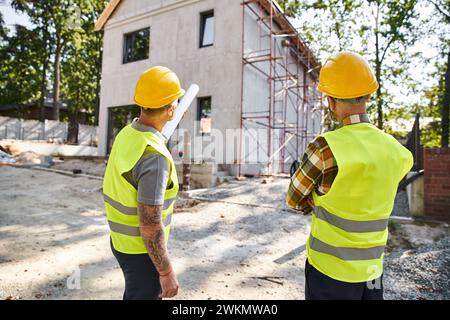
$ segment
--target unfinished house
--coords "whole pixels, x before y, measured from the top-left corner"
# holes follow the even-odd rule
[[[170,143],[175,161],[180,161],[181,150],[192,166],[192,182],[199,187],[213,186],[218,176],[253,175],[287,173],[293,160],[300,158],[308,142],[317,134],[321,132],[323,112],[321,96],[316,89],[320,64],[276,2],[272,0],[111,0],[96,24],[96,29],[104,33],[100,120],[99,155],[107,155],[117,132],[137,115],[139,111],[132,102],[136,82],[140,74],[149,67],[160,65],[166,66],[175,71],[186,89],[194,82],[200,86],[199,95],[180,124]],[[188,139],[191,147],[185,148]]]

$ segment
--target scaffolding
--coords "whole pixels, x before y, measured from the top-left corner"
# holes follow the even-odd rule
[[[242,2],[242,63],[241,86],[240,147],[239,153],[238,175],[242,175],[242,166],[249,155],[243,148],[243,140],[250,126],[257,126],[265,128],[267,135],[263,140],[258,136],[253,138],[258,154],[258,163],[265,166],[268,174],[289,172],[290,163],[301,156],[308,143],[318,132],[313,129],[317,126],[307,122],[315,119],[312,114],[317,113],[323,116],[322,97],[316,90],[320,65],[276,2],[272,0],[249,0]],[[267,84],[266,101],[260,105],[251,99],[246,91],[249,73],[255,74]],[[256,20],[259,36],[257,40],[253,36],[246,40],[247,25],[249,19],[254,30]],[[262,149],[265,156],[260,161],[259,153]]]

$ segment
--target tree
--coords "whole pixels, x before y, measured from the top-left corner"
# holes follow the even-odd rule
[[[373,19],[373,28],[368,27],[368,25],[363,25],[362,30],[366,31],[373,30],[374,40],[375,38],[374,51],[375,75],[380,85],[376,93],[377,121],[377,125],[381,130],[383,127],[383,112],[386,102],[384,98],[383,88],[384,80],[391,75],[395,76],[400,73],[404,72],[406,60],[402,53],[401,46],[403,45],[406,49],[412,45],[416,39],[413,29],[412,19],[416,17],[415,7],[418,0],[399,0],[395,1],[381,0],[368,0],[372,11],[371,15]],[[401,65],[401,69],[397,68],[396,72],[392,73],[392,69],[386,72],[385,65],[386,59],[390,53],[393,55],[400,55]]]
[[[357,27],[356,23],[363,1],[343,0],[313,0],[301,1],[286,0],[279,1],[281,6],[289,16],[293,17],[299,26],[298,29],[300,34],[313,50],[319,58],[324,58],[332,52],[348,50],[355,39]]]
[[[44,52],[41,55],[41,82],[39,96],[40,121],[44,121],[44,112],[45,108],[44,104],[47,91],[47,74],[49,67],[50,57],[52,53],[52,46],[51,37],[49,32],[50,26],[50,16],[49,14],[50,2],[46,1],[42,2],[39,6],[30,5],[30,1],[18,0],[12,0],[11,6],[17,10],[26,13],[30,18],[31,23],[35,26],[36,33],[38,36],[35,40],[40,41]]]
[[[33,1],[35,0],[13,0],[12,5],[15,9],[25,13],[29,16],[31,21],[36,25],[41,34],[43,45],[48,51],[46,57],[42,57],[41,99],[45,97],[46,75],[49,58],[47,57],[53,56],[53,103],[54,119],[59,120],[60,95],[61,61],[66,44],[72,41],[77,41],[80,32],[84,32],[79,27],[80,17],[80,13],[73,0]],[[52,45],[54,50],[49,50]]]
[[[1,64],[0,71],[0,105],[8,104],[20,106],[33,103],[37,100],[38,96],[40,80],[40,56],[43,52],[41,44],[36,38],[36,30],[32,29],[30,30],[17,24],[12,35],[3,34],[0,51]],[[23,109],[19,107],[18,116],[23,117],[25,114]]]
[[[384,121],[383,116],[390,96],[388,91],[383,87],[407,75],[408,47],[412,45],[417,37],[416,31],[412,22],[417,16],[415,8],[418,0],[378,0],[358,1],[336,0],[310,0],[300,2],[297,7],[297,1],[284,1],[284,7],[296,9],[297,16],[302,25],[299,29],[300,34],[310,42],[310,46],[323,58],[322,53],[328,55],[332,52],[347,50],[359,52],[373,63],[375,73],[381,87],[375,92],[377,122],[378,127],[382,128]],[[373,105],[369,104],[369,113]],[[400,67],[395,66],[396,61]]]
[[[94,31],[94,23],[101,12],[107,1],[77,1],[81,12],[80,26],[83,32],[79,32],[79,38],[67,44],[65,54],[65,58],[62,65],[62,94],[67,99],[69,104],[70,122],[75,128],[80,111],[97,114],[101,66],[101,58],[102,34]],[[98,119],[88,119],[90,123],[94,124]]]
[[[450,38],[448,34],[450,23],[450,0],[445,0],[437,1],[429,0],[434,6],[437,12],[440,17],[440,21],[446,26],[444,33],[441,37],[441,52],[443,55],[447,55],[445,70],[444,83],[441,87],[443,92],[440,95],[440,99],[442,104],[441,113],[441,147],[445,148],[449,146],[449,120],[450,98]]]
[[[39,101],[42,111],[44,107],[44,100],[47,90],[47,74],[51,72],[54,119],[60,119],[59,113],[60,99],[69,101],[69,110],[73,115],[78,113],[81,109],[96,113],[96,124],[98,117],[102,40],[102,34],[94,31],[94,23],[107,4],[108,0],[59,0],[51,1],[13,0],[12,5],[15,9],[27,14],[35,28],[36,37],[40,42],[44,52],[41,56]],[[43,120],[43,111],[40,118]]]

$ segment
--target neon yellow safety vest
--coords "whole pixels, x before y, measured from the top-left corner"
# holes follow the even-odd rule
[[[165,240],[168,241],[170,232],[170,225],[173,211],[174,203],[179,188],[177,175],[174,163],[171,155],[163,141],[151,132],[143,132],[135,130],[130,124],[120,131],[116,138],[112,148],[105,174],[103,184],[104,202],[111,234],[112,243],[115,249],[120,252],[130,254],[138,254],[147,253],[139,228],[139,219],[137,213],[137,190],[123,176],[123,174],[132,170],[142,155],[149,153],[158,153],[165,157],[169,164],[169,177],[168,186],[165,193],[162,215],[165,235]]]
[[[388,236],[388,220],[392,210],[399,182],[411,168],[413,163],[413,155],[394,138],[368,123],[359,123],[345,126],[334,131],[322,134],[330,147],[338,166],[338,172],[329,192],[322,196],[313,192],[314,210],[312,218],[311,233],[307,242],[307,257],[311,265],[324,274],[336,280],[353,283],[370,281],[380,277],[383,271],[384,250]]]

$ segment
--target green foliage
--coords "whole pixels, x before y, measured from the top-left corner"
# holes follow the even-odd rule
[[[93,116],[95,109],[98,86],[100,75],[102,40],[102,34],[94,31],[94,27],[95,21],[103,9],[105,1],[89,2],[78,0],[76,2],[83,14],[79,27],[83,31],[78,33],[77,39],[67,44],[65,52],[65,59],[62,66],[62,94],[69,103],[69,111],[75,118],[81,110]],[[87,122],[94,124],[94,117],[89,117]]]
[[[12,35],[7,32],[0,15],[0,54],[1,60],[0,71],[0,104],[15,104],[38,103],[51,91],[55,101],[59,101],[61,92],[61,100],[68,103],[70,112],[75,115],[82,110],[94,115],[98,96],[102,49],[102,34],[94,31],[94,23],[107,4],[108,0],[55,0],[51,1],[13,0],[11,4],[15,10],[27,14],[33,26],[29,29],[18,25]],[[90,123],[94,123],[94,119],[89,119]]]
[[[284,11],[286,15],[292,17],[296,16],[297,13],[300,7],[300,1],[298,0],[280,0],[276,1],[278,2]]]
[[[35,40],[36,29],[29,30],[23,26],[17,25],[12,35],[4,35],[2,38],[2,45],[0,49],[1,64],[0,69],[0,105],[9,104],[22,105],[32,103],[36,100],[39,95],[40,73],[40,56],[45,53],[40,42]]]
[[[441,128],[440,121],[433,121],[423,128],[422,127],[421,134],[421,143],[424,147],[431,148],[439,148],[440,146],[441,134]]]
[[[425,146],[438,146],[439,136],[442,131],[442,116],[448,108],[449,95],[444,76],[448,67],[446,59],[450,46],[450,0],[360,0],[355,1],[335,0],[306,0],[304,1],[281,1],[284,8],[299,21],[300,26],[299,31],[322,61],[331,53],[344,50],[356,51],[368,58],[372,65],[381,86],[368,105],[368,111],[371,119],[377,120],[379,127],[399,138],[405,138],[405,132],[395,132],[388,126],[389,120],[404,119],[413,119],[418,112],[424,117],[430,117],[434,120],[422,128],[422,140]],[[438,39],[429,44],[441,53],[439,57],[430,58],[427,52],[411,50],[416,42],[425,39]],[[409,71],[419,63],[426,65],[436,64],[431,75],[424,72],[421,78],[413,77]],[[399,89],[403,90],[405,96],[421,97],[420,102],[416,100],[399,102],[395,93]],[[422,9],[432,10],[432,14],[422,15]],[[428,87],[423,84],[434,80],[434,86]]]

